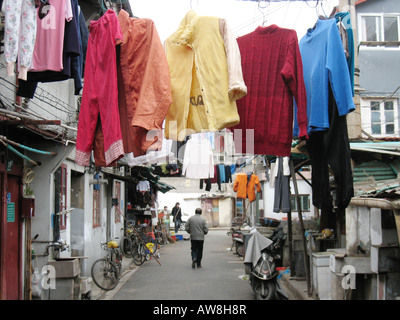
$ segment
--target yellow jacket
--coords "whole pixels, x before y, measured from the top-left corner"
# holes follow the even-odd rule
[[[237,111],[236,100],[242,97],[248,92],[244,83],[242,74],[239,49],[236,41],[226,24],[225,20],[215,17],[199,16],[194,11],[190,10],[183,19],[177,31],[170,36],[165,42],[166,54],[170,71],[172,102],[166,118],[165,133],[167,139],[182,141],[189,134],[204,131],[215,131],[234,126],[239,123],[239,116]]]

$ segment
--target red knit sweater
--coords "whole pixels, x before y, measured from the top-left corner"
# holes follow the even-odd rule
[[[240,124],[230,129],[242,129],[242,139],[234,132],[236,151],[244,153],[265,154],[279,156],[290,156],[293,131],[293,119],[294,109],[293,96],[297,105],[297,115],[301,139],[307,139],[307,127],[306,94],[303,76],[302,62],[295,30],[279,28],[276,24],[266,27],[259,27],[254,31],[237,39],[241,55],[243,76],[248,90],[248,94],[236,102],[240,118]],[[251,140],[246,133],[246,129],[254,129],[254,150],[251,150]],[[250,147],[246,153],[246,146]]]

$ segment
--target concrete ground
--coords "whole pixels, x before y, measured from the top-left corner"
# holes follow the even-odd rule
[[[230,250],[231,244],[231,239],[227,234],[228,229],[212,229],[206,237],[204,246],[203,269],[191,268],[190,247],[190,241],[183,240],[168,244],[160,249],[159,265],[154,259],[146,262],[140,267],[135,266],[130,258],[123,257],[123,274],[117,287],[110,291],[101,291],[92,281],[92,300],[99,300],[223,300],[255,300],[255,296],[248,282],[243,263],[243,258],[239,257]],[[290,300],[312,300],[308,295],[305,281],[291,279],[288,274],[282,274],[281,283]],[[187,234],[181,231],[177,234]]]

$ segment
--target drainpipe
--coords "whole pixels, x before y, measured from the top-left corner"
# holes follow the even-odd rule
[[[350,140],[359,140],[362,138],[361,119],[360,96],[360,92],[359,75],[360,73],[358,61],[358,40],[356,24],[357,26],[357,20],[355,6],[356,0],[339,0],[339,11],[343,12],[346,11],[350,13],[350,15],[352,26],[354,38],[354,96],[353,100],[356,106],[356,110],[348,114],[347,117],[348,135]]]

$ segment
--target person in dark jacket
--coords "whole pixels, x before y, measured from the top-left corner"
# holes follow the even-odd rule
[[[178,201],[172,210],[171,215],[172,213],[174,223],[175,225],[175,233],[177,233],[180,227],[181,223],[181,216],[182,218],[181,210],[179,202]]]
[[[197,268],[201,268],[201,262],[203,254],[204,237],[208,232],[208,226],[205,218],[201,216],[202,209],[198,208],[195,211],[195,215],[189,218],[189,219],[186,223],[185,230],[190,234],[191,240],[191,250],[192,264],[192,268],[195,268],[197,263]]]

